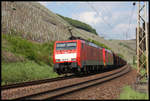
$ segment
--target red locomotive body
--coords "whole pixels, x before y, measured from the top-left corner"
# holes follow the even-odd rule
[[[111,51],[104,48],[98,46],[90,42],[89,42],[82,40],[70,40],[68,41],[56,41],[54,45],[53,59],[54,67],[54,71],[58,73],[59,74],[72,73],[83,72],[87,72],[92,71],[99,70],[104,67],[112,66],[114,64],[113,53]]]
[[[104,68],[109,68],[113,66],[113,67],[125,65],[126,63],[126,61],[125,61],[115,54],[109,50],[98,46],[90,42],[89,42],[82,40],[70,40],[68,41],[56,41],[54,45],[53,58],[54,67],[54,71],[58,73],[58,74],[73,73],[78,73],[82,72],[86,73],[96,71],[102,70],[100,69]]]
[[[54,67],[54,71],[58,73],[58,74],[62,74],[71,72],[71,73],[75,71],[80,66],[79,62],[80,64],[80,51],[79,53],[80,49],[80,40],[70,40],[68,41],[56,41],[54,45],[53,59]]]

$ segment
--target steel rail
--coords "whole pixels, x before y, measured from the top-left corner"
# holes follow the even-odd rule
[[[72,76],[68,76],[53,78],[41,80],[37,80],[25,82],[12,84],[8,85],[1,86],[1,90],[12,89],[14,88],[25,87],[33,85],[36,85],[44,83],[57,81],[60,80],[70,79],[71,78],[76,76],[74,75],[70,75]]]
[[[94,85],[106,82],[113,79],[121,76],[126,73],[130,71],[130,67],[129,66],[125,66],[123,67],[118,69],[117,71],[110,74],[105,75],[100,77],[89,80],[74,84],[71,84],[71,85],[58,88],[43,92],[27,96],[26,96],[19,98],[15,98],[18,100],[27,100],[32,99],[36,100],[34,99],[38,100],[49,99],[54,99],[60,96],[62,96],[66,94],[73,93],[71,92],[79,91],[79,90],[87,88]]]
[[[71,91],[66,92],[52,97],[44,98],[47,99],[53,99],[54,100],[65,95],[70,94],[75,92],[76,94],[79,90],[80,91],[84,89],[87,89],[91,87],[96,86],[96,85],[104,83],[119,77],[129,72],[130,70],[130,68],[129,68],[125,70],[121,73],[117,73],[119,74],[113,75],[113,76],[109,78],[110,77],[107,77],[101,80],[95,82],[95,84],[93,81],[93,84],[90,84],[86,86],[75,89]]]

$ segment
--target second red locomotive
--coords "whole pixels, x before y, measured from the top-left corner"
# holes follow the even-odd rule
[[[75,73],[83,72],[86,73],[88,72],[101,70],[103,68],[107,68],[114,65],[122,65],[126,64],[126,62],[109,50],[98,46],[93,43],[82,40],[69,40],[67,41],[56,41],[54,45],[53,59],[54,67],[54,71],[58,73],[58,74]]]

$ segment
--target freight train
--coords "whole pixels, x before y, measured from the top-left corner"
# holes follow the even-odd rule
[[[117,55],[115,54],[111,51],[105,48],[98,46],[95,44],[85,40],[77,39],[76,40],[60,41],[56,41],[54,44],[53,59],[54,67],[54,71],[58,73],[60,76],[60,74],[75,73],[89,73],[95,71],[99,71],[103,69],[104,68],[117,67],[122,66],[126,64],[126,61],[125,61]]]

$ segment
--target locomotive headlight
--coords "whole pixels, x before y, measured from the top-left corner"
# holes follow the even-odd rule
[[[56,62],[60,62],[60,59],[56,59]]]
[[[73,58],[70,60],[75,61],[76,61],[76,58]]]

